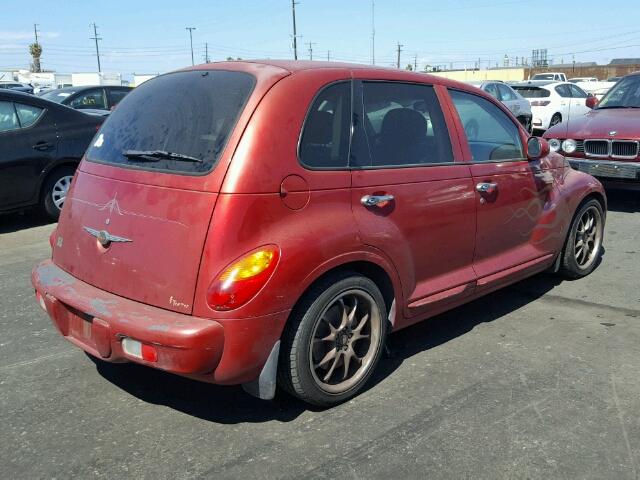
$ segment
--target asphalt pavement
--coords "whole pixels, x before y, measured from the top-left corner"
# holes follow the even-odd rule
[[[48,236],[53,227],[35,219],[33,213],[0,217],[0,478],[334,478],[639,479],[640,469],[640,192],[611,192],[603,261],[591,276],[577,281],[562,281],[551,275],[540,275],[391,336],[391,350],[367,390],[352,401],[328,410],[314,409],[280,393],[272,403],[247,396],[240,387],[223,387],[203,384],[130,364],[113,365],[95,361],[60,337],[35,301],[29,278],[32,265],[49,254]]]

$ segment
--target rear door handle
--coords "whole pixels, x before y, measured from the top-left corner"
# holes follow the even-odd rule
[[[54,145],[48,142],[40,141],[33,145],[33,149],[41,151],[47,150],[53,148]]]
[[[476,191],[480,193],[492,194],[496,192],[498,187],[497,183],[487,182],[481,182],[476,185]]]
[[[384,195],[366,195],[361,198],[361,204],[368,207],[375,206],[383,206],[390,202],[394,200],[394,196],[389,194]]]

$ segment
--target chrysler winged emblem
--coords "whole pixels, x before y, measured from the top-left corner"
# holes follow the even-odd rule
[[[98,230],[88,227],[84,226],[83,229],[88,233],[93,236],[97,238],[98,242],[106,249],[111,243],[115,242],[117,243],[132,242],[132,240],[124,237],[116,236],[111,234],[105,230]]]

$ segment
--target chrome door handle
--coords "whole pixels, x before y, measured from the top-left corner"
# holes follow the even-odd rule
[[[480,193],[485,193],[490,194],[494,193],[497,189],[498,186],[497,183],[485,182],[481,182],[476,185],[476,191]]]
[[[375,206],[379,206],[386,203],[394,200],[394,196],[389,194],[385,195],[366,195],[361,198],[361,204],[368,207]]]

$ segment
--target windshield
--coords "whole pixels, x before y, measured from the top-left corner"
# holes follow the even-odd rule
[[[111,114],[87,152],[87,159],[94,162],[123,165],[134,168],[185,173],[205,173],[211,170],[219,158],[230,134],[252,91],[255,83],[254,76],[240,72],[211,70],[178,72],[160,76],[148,81],[131,91]],[[131,152],[155,152],[153,162],[144,161],[153,155],[131,155]],[[196,161],[183,161],[188,156]],[[169,153],[161,155],[156,152]]]
[[[640,108],[640,75],[631,76],[622,78],[602,99],[599,103],[597,108]]]
[[[524,86],[512,86],[512,88],[518,92],[522,96],[526,98],[542,98],[549,97],[550,93],[548,90],[536,87]]]
[[[76,90],[66,90],[62,91],[58,90],[54,90],[41,94],[41,98],[58,103],[62,102],[68,97],[74,94]]]

